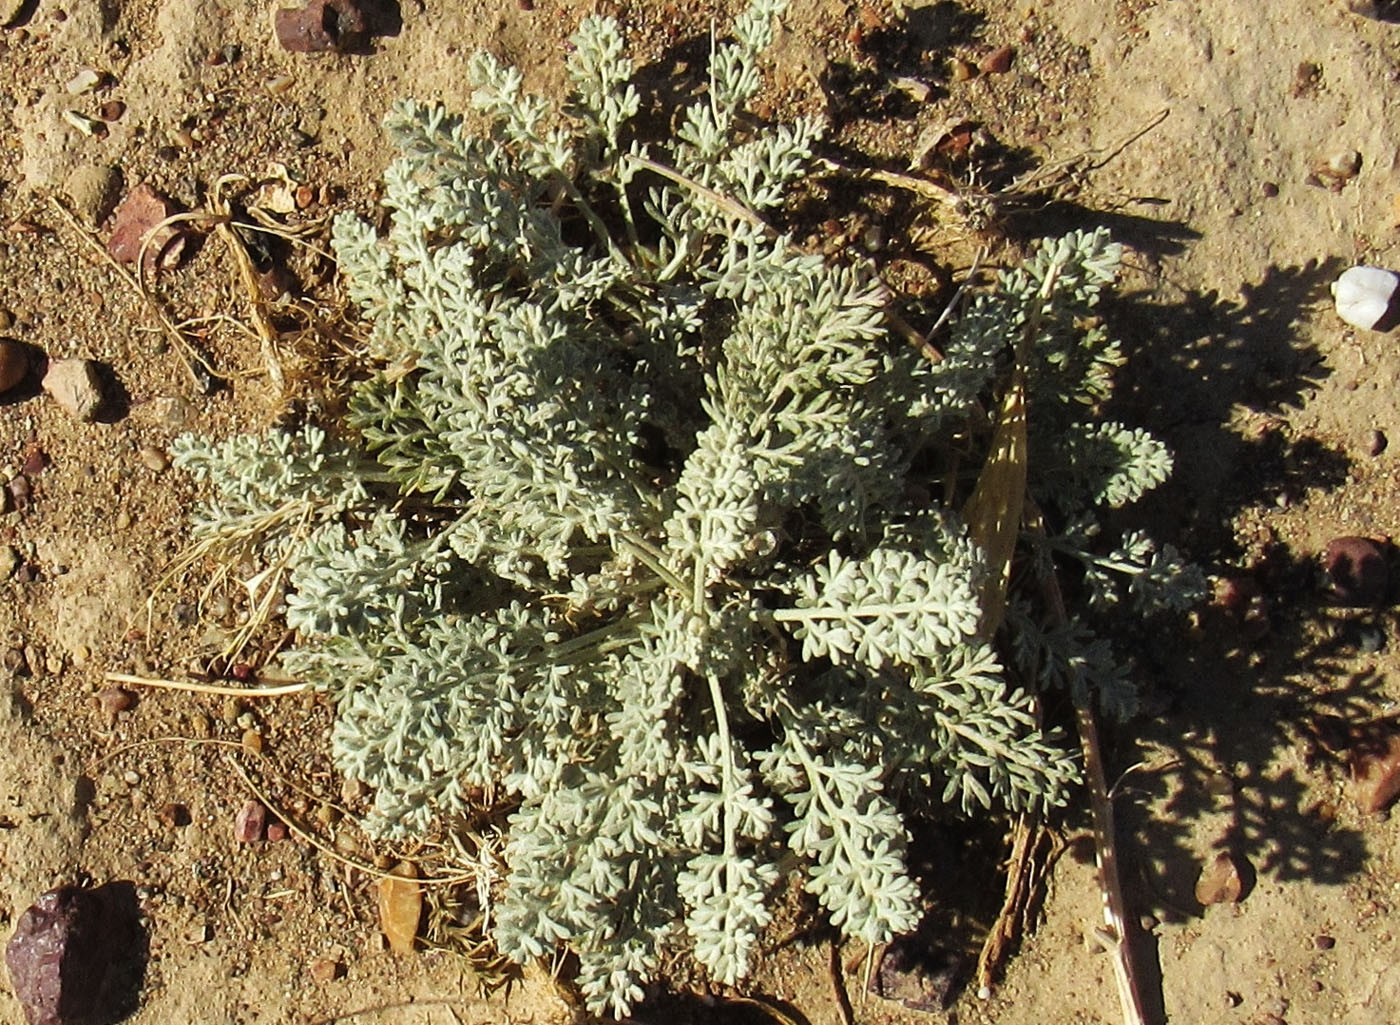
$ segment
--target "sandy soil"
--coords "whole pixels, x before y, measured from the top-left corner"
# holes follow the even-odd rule
[[[1386,115],[1397,97],[1396,26],[1317,0],[1238,5],[1196,0],[1043,0],[1037,4],[794,0],[774,55],[772,104],[827,113],[849,158],[901,169],[959,119],[979,124],[987,155],[966,187],[1005,188],[1017,166],[1061,169],[1054,203],[1001,195],[990,239],[1017,239],[1102,222],[1133,249],[1130,272],[1109,316],[1131,353],[1129,406],[1177,450],[1178,478],[1146,515],[1216,575],[1252,574],[1271,598],[1270,632],[1260,640],[1220,610],[1203,609],[1191,634],[1144,638],[1139,659],[1152,714],[1108,737],[1130,902],[1143,921],[1151,998],[1172,1022],[1369,1023],[1400,1020],[1400,944],[1389,922],[1400,895],[1400,825],[1359,810],[1327,729],[1392,713],[1399,688],[1392,611],[1345,613],[1325,606],[1316,584],[1316,555],[1334,535],[1397,536],[1397,447],[1374,454],[1376,430],[1400,440],[1394,336],[1352,331],[1332,313],[1326,285],[1354,261],[1400,266],[1400,158]],[[61,881],[131,879],[150,923],[151,959],[137,1022],[266,1023],[355,1020],[407,1023],[565,1021],[576,1015],[562,991],[534,976],[487,1002],[452,955],[391,956],[375,929],[371,881],[303,843],[234,844],[231,822],[249,792],[220,747],[176,738],[236,742],[253,729],[266,751],[262,784],[289,814],[311,816],[323,802],[357,809],[324,760],[325,707],[297,699],[238,708],[217,697],[142,692],[139,704],[110,718],[94,701],[108,671],[182,677],[202,667],[238,614],[192,616],[199,580],[178,580],[147,612],[147,598],[179,547],[193,485],[161,464],[171,437],[188,428],[223,434],[267,425],[282,411],[256,344],[227,320],[248,312],[226,249],[214,235],[155,291],[173,319],[199,318],[205,352],[230,386],[205,395],[149,311],[50,202],[61,197],[100,238],[114,198],[147,181],[192,209],[207,205],[221,175],[266,176],[280,164],[313,200],[289,218],[306,224],[345,204],[368,210],[387,152],[377,125],[390,99],[410,95],[465,106],[464,56],[483,45],[526,69],[531,87],[557,91],[569,31],[599,6],[620,15],[658,75],[707,36],[710,14],[656,0],[596,4],[571,0],[422,0],[398,8],[366,54],[304,56],[277,47],[270,8],[247,0],[31,0],[0,41],[0,330],[50,354],[99,360],[117,401],[103,423],[77,424],[33,388],[0,404],[0,479],[24,475],[32,492],[23,508],[4,506],[0,538],[23,556],[23,572],[0,586],[0,645],[6,655],[0,719],[0,922],[11,923],[38,894]],[[855,1022],[1118,1022],[1113,971],[1093,936],[1100,905],[1083,813],[1064,823],[1039,926],[988,1001],[964,991],[945,1012],[916,1012],[862,993],[863,955],[795,922],[751,987],[813,1025],[842,1022],[841,988]],[[919,211],[909,195],[870,194],[834,212],[851,238],[879,237],[893,272],[926,289],[946,280],[983,240],[955,218]],[[986,922],[1000,895],[967,866],[988,853],[961,840],[932,843],[923,875],[932,899],[947,903],[949,957]],[[1202,908],[1193,895],[1198,872],[1222,850],[1246,869],[1243,900]],[[1317,164],[1355,150],[1361,171],[1335,187],[1311,177]],[[343,854],[374,856],[346,818],[321,831]],[[1011,69],[964,79],[953,70],[1012,45]],[[331,296],[330,268],[312,258],[295,263],[312,297]],[[114,100],[125,106],[100,136],[78,131],[66,112],[95,116]],[[75,95],[68,85],[84,67],[105,73],[100,89]],[[322,957],[344,968],[324,982],[310,968]],[[171,802],[189,809],[189,825],[171,825]],[[22,1020],[7,990],[0,1018]]]

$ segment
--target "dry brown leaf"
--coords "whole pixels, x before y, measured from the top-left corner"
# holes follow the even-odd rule
[[[423,907],[422,887],[417,881],[419,874],[414,863],[404,861],[393,867],[391,876],[382,878],[378,885],[378,908],[381,928],[392,951],[403,954],[412,953]]]
[[[1027,435],[1024,369],[1018,364],[1015,368],[995,423],[991,450],[974,490],[964,507],[963,514],[971,539],[986,553],[989,569],[981,597],[982,614],[981,634],[989,638],[1001,624],[1015,545],[1017,541],[1025,499],[1027,472]]]

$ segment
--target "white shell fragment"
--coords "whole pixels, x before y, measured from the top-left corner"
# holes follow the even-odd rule
[[[1376,330],[1386,321],[1396,319],[1391,315],[1392,303],[1400,286],[1400,274],[1381,268],[1369,266],[1355,266],[1343,272],[1332,286],[1337,314],[1350,325],[1367,330]]]

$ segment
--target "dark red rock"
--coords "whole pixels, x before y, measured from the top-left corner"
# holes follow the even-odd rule
[[[1252,599],[1260,593],[1259,583],[1252,577],[1246,576],[1221,577],[1215,584],[1213,604],[1229,612],[1243,614]]]
[[[910,1010],[940,1012],[947,1008],[954,986],[963,973],[964,966],[959,954],[933,947],[922,934],[907,934],[893,940],[886,948],[868,985],[868,992],[885,999],[897,1000]]]
[[[21,472],[31,477],[40,474],[49,464],[49,458],[38,446],[32,446],[27,449],[21,464]]]
[[[134,1011],[145,961],[145,939],[138,921],[139,910],[130,883],[93,888],[63,887],[44,894],[21,915],[6,949],[6,961],[15,995],[24,1007],[28,1025],[109,1025]]]
[[[1338,537],[1327,544],[1323,554],[1323,564],[1328,592],[1334,602],[1347,606],[1376,606],[1384,601],[1388,587],[1388,570],[1381,545],[1372,539],[1354,536]]]
[[[351,52],[363,48],[368,39],[368,23],[364,12],[355,0],[311,0],[305,7],[298,9],[279,9],[275,16],[275,29],[279,44],[287,51],[308,53],[329,52]]]

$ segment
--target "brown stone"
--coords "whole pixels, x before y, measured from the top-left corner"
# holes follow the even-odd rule
[[[1330,541],[1323,552],[1323,564],[1328,591],[1333,600],[1339,605],[1359,607],[1380,605],[1385,599],[1388,588],[1388,571],[1381,545],[1372,539],[1354,536],[1343,536]]]
[[[1354,741],[1350,756],[1354,795],[1360,808],[1367,813],[1377,813],[1390,805],[1400,793],[1400,733],[1377,729],[1359,731],[1361,735]]]
[[[275,15],[275,31],[279,44],[289,52],[315,53],[322,52],[348,52],[360,49],[365,45],[368,35],[368,25],[364,12],[354,0],[311,0],[305,7],[298,9],[279,9]]]
[[[0,338],[0,394],[7,392],[19,385],[29,373],[31,367],[30,352],[24,344],[11,338]]]
[[[1015,56],[1015,48],[1008,44],[995,49],[981,60],[978,66],[980,71],[985,74],[1004,74],[1010,70]]]
[[[1195,897],[1199,903],[1206,906],[1222,903],[1236,903],[1241,900],[1244,889],[1244,883],[1240,867],[1236,860],[1230,853],[1221,851],[1202,870],[1195,887]]]

